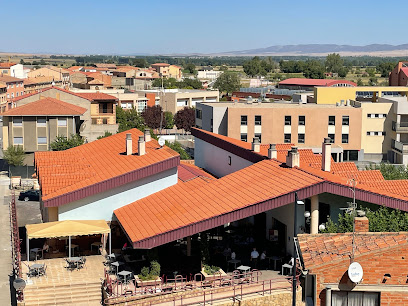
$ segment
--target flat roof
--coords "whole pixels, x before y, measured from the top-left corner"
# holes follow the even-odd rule
[[[350,105],[348,106],[345,105],[341,106],[337,106],[334,104],[325,104],[307,103],[303,103],[283,102],[277,101],[279,102],[260,102],[262,103],[254,102],[249,104],[245,102],[200,102],[200,104],[215,107],[242,108],[255,108],[253,109],[260,108],[333,108],[342,109],[346,108],[351,109],[356,107]]]

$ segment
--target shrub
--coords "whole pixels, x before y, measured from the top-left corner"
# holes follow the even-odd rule
[[[150,264],[150,270],[148,266],[147,268],[146,266],[141,269],[141,273],[138,276],[140,280],[144,281],[155,280],[159,277],[160,273],[160,264],[156,261],[152,261]]]
[[[207,274],[212,275],[220,271],[220,267],[216,266],[204,265],[204,272]]]

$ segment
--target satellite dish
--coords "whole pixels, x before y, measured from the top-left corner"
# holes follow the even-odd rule
[[[158,142],[161,147],[163,147],[165,144],[165,139],[163,137],[159,137]]]
[[[358,283],[362,280],[363,274],[363,270],[361,265],[357,262],[354,262],[349,266],[348,271],[348,275],[350,280],[354,283]]]
[[[13,281],[13,286],[15,289],[19,291],[23,290],[26,286],[26,282],[23,280],[25,279],[17,278]]]

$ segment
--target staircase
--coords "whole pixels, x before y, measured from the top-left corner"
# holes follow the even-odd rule
[[[48,305],[83,305],[94,306],[101,305],[102,294],[101,291],[101,281],[84,282],[57,284],[51,286],[48,284],[34,285],[27,285],[24,291],[24,302],[26,306],[35,305],[47,306]]]

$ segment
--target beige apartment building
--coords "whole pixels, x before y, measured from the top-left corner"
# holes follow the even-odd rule
[[[326,105],[287,103],[256,103],[220,102],[218,103],[198,103],[196,109],[196,125],[200,128],[230,137],[250,142],[256,137],[264,144],[292,143],[305,148],[312,148],[316,153],[321,151],[321,140],[328,136],[333,144],[333,156],[335,160],[361,160],[361,155],[361,109],[350,106],[337,107],[333,105]]]
[[[59,67],[51,66],[47,66],[41,68],[32,70],[27,74],[29,79],[30,78],[45,77],[50,77],[54,79],[54,81],[61,81],[61,84],[64,88],[70,84],[70,71],[66,69]]]
[[[9,110],[3,114],[3,149],[12,146],[22,146],[24,150],[28,153],[39,151],[46,151],[50,149],[50,143],[54,141],[57,136],[63,136],[68,138],[79,132],[80,122],[80,118],[87,110],[84,108],[52,98],[43,98],[34,102],[17,107]]]
[[[164,89],[163,91],[159,90],[149,90],[139,91],[137,92],[145,94],[148,93],[154,93],[156,97],[160,98],[160,104],[164,111],[169,111],[174,114],[185,107],[196,107],[196,103],[209,102],[219,102],[219,91],[215,90],[209,91],[211,90],[175,89]]]

